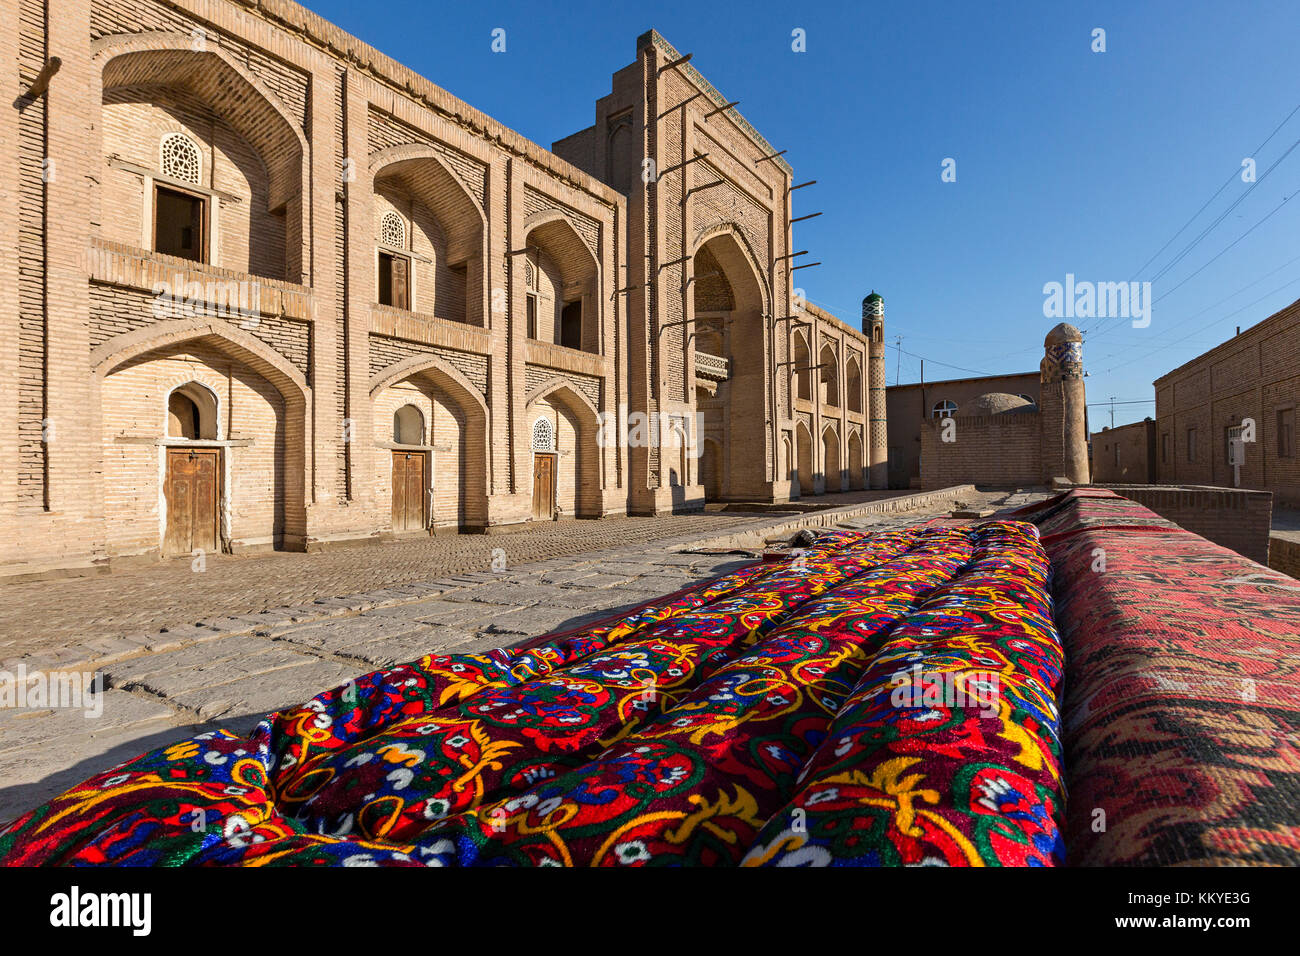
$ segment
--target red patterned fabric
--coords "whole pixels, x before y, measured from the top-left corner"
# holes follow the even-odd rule
[[[1142,506],[1105,490],[1072,491],[1021,517],[1036,517],[1053,564],[1057,617],[1067,661],[1062,720],[1069,799],[1066,833],[1069,863],[1079,865],[1300,864],[1300,583],[1177,527]]]

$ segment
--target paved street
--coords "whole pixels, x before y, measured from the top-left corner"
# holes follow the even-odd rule
[[[3,627],[10,656],[3,670],[92,667],[107,690],[93,698],[94,716],[69,707],[0,707],[0,822],[9,819],[90,775],[167,742],[217,727],[245,733],[266,713],[302,702],[321,691],[372,670],[439,650],[473,653],[582,624],[752,561],[746,555],[685,553],[693,544],[734,531],[753,530],[788,516],[722,514],[577,522],[501,536],[452,536],[312,554],[213,560],[201,574],[184,561],[86,578],[1,586]],[[907,526],[947,513],[947,504],[922,509],[848,517],[839,524],[878,530]],[[973,505],[1020,505],[1022,496],[966,495]],[[504,551],[505,569],[491,571],[494,548]]]
[[[0,662],[94,638],[155,637],[159,629],[261,612],[269,609],[309,605],[317,599],[355,595],[466,572],[491,570],[496,548],[509,568],[536,561],[674,539],[687,535],[704,536],[771,520],[771,516],[723,513],[652,518],[611,518],[598,521],[569,520],[500,535],[444,535],[338,548],[310,554],[275,552],[243,557],[209,555],[204,571],[195,571],[189,558],[126,568],[97,576],[0,585]]]

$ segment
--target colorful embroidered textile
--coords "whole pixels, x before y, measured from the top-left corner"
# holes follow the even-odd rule
[[[0,837],[0,863],[103,864],[765,865],[930,863],[1049,864],[1061,862],[1062,793],[1055,696],[1063,665],[1047,590],[1048,561],[1032,524],[997,522],[970,529],[919,528],[879,535],[827,531],[791,560],[749,567],[616,620],[520,649],[477,655],[435,655],[368,675],[264,721],[249,739],[214,732],[150,753],[90,780],[14,822]]]
[[[1057,618],[1068,659],[1062,715],[1070,804],[1066,831],[1069,863],[1081,865],[1300,865],[1300,582],[1190,533],[1110,491],[1094,490],[1068,492],[1026,516],[1036,517],[1053,564]]]

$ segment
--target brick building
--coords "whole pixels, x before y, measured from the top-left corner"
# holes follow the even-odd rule
[[[1148,419],[1113,428],[1106,427],[1092,434],[1090,439],[1092,480],[1097,483],[1126,483],[1149,484],[1155,482],[1156,429],[1154,420]]]
[[[971,400],[992,393],[1003,393],[1018,396],[1032,405],[1038,405],[1041,377],[1038,371],[1007,375],[964,378],[891,386],[886,389],[888,429],[888,485],[892,488],[921,487],[921,445],[923,429],[934,419],[958,414]]]
[[[884,432],[866,419],[873,356],[883,385],[883,315],[863,320],[863,333],[809,304],[796,291],[790,221],[795,187],[791,167],[678,50],[653,31],[638,38],[636,61],[612,75],[610,93],[596,101],[594,124],[553,144],[555,153],[627,195],[628,251],[619,282],[627,289],[629,395],[634,408],[702,422],[699,462],[650,447],[631,450],[631,509],[643,513],[706,497],[781,501],[805,493],[865,486],[872,463],[876,466],[873,487],[884,487]],[[807,376],[819,376],[819,389],[814,397]]]
[[[1211,485],[1272,491],[1276,503],[1300,504],[1300,464],[1296,450],[1296,412],[1300,389],[1300,304],[1298,300],[1263,321],[1156,380],[1156,476],[1161,484]]]
[[[992,487],[1022,487],[1048,484],[1058,477],[1079,485],[1089,481],[1084,377],[1082,361],[1082,335],[1077,328],[1062,322],[1050,331],[1044,342],[1045,354],[1041,363],[1037,404],[1029,402],[1024,395],[998,392],[981,395],[929,419],[921,430],[921,485],[925,490],[966,483]]]
[[[834,352],[837,396],[855,373],[869,396],[869,337],[833,319],[796,309],[790,266],[792,170],[692,66],[664,69],[678,55],[654,32],[637,40],[637,58],[597,105],[598,126],[545,150],[294,3],[245,0],[0,0],[0,53],[10,64],[8,109],[0,121],[0,327],[0,572],[72,565],[125,555],[313,547],[329,541],[447,529],[480,530],[533,520],[701,507],[706,496],[779,500],[827,485],[799,474],[796,427],[827,427],[796,401],[786,376],[796,326]],[[849,483],[882,459],[865,422],[846,409],[806,467],[833,467]],[[632,412],[679,416],[671,444],[602,426]],[[656,159],[659,177],[647,185],[639,176],[642,156]]]

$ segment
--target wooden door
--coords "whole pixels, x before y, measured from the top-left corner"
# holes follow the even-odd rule
[[[424,503],[425,499],[425,467],[426,457],[423,452],[394,450],[393,454],[392,488],[392,521],[394,531],[420,530],[425,527]]]
[[[217,512],[219,477],[219,453],[217,449],[184,449],[168,448],[164,492],[167,510],[167,522],[163,551],[167,555],[190,554],[197,550],[214,553],[218,548]]]
[[[534,454],[533,492],[533,518],[538,519],[548,519],[553,516],[555,501],[555,481],[554,454]]]

